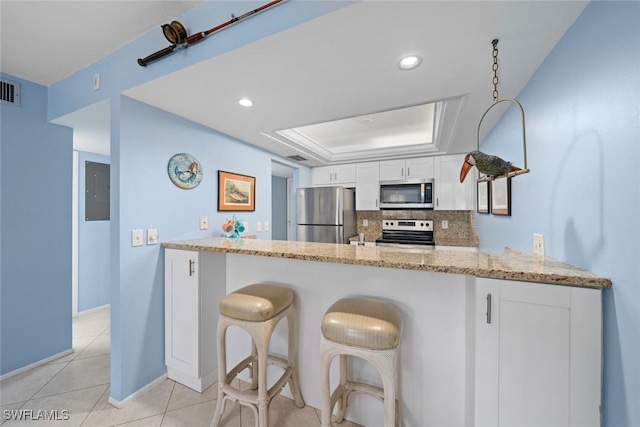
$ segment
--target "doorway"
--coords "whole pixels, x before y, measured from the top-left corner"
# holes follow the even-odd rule
[[[294,235],[293,230],[293,218],[292,209],[294,209],[292,201],[294,168],[290,166],[274,161],[272,161],[271,211],[272,235],[272,240],[292,240]]]

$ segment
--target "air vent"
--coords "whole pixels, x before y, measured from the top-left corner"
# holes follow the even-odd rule
[[[0,99],[3,104],[7,104],[20,107],[20,84],[16,83],[6,80],[0,80]]]
[[[297,155],[291,155],[286,157],[295,161],[306,161],[307,159],[301,156]]]

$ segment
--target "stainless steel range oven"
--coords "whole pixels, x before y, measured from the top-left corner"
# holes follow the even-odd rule
[[[434,249],[433,226],[433,220],[415,220],[391,219],[382,221],[382,237],[376,240],[376,245],[381,246],[391,246],[404,248]]]

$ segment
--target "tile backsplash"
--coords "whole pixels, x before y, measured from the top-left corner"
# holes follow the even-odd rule
[[[478,246],[478,239],[475,228],[473,211],[450,211],[428,210],[383,210],[379,211],[358,211],[356,216],[357,218],[357,233],[365,233],[365,240],[369,241],[373,241],[382,235],[382,223],[384,219],[421,219],[434,221],[434,239],[438,245],[440,242],[461,241],[469,241],[474,246]],[[442,229],[442,220],[448,221],[448,229]],[[365,218],[368,222],[368,227],[363,225]]]

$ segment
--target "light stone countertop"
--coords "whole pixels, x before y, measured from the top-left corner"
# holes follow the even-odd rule
[[[541,257],[509,249],[502,253],[463,252],[433,249],[399,249],[390,247],[287,241],[215,238],[167,242],[161,243],[164,248],[198,251],[210,251],[336,263],[467,275],[479,277],[543,283],[599,289],[612,286],[611,280],[548,257]]]

